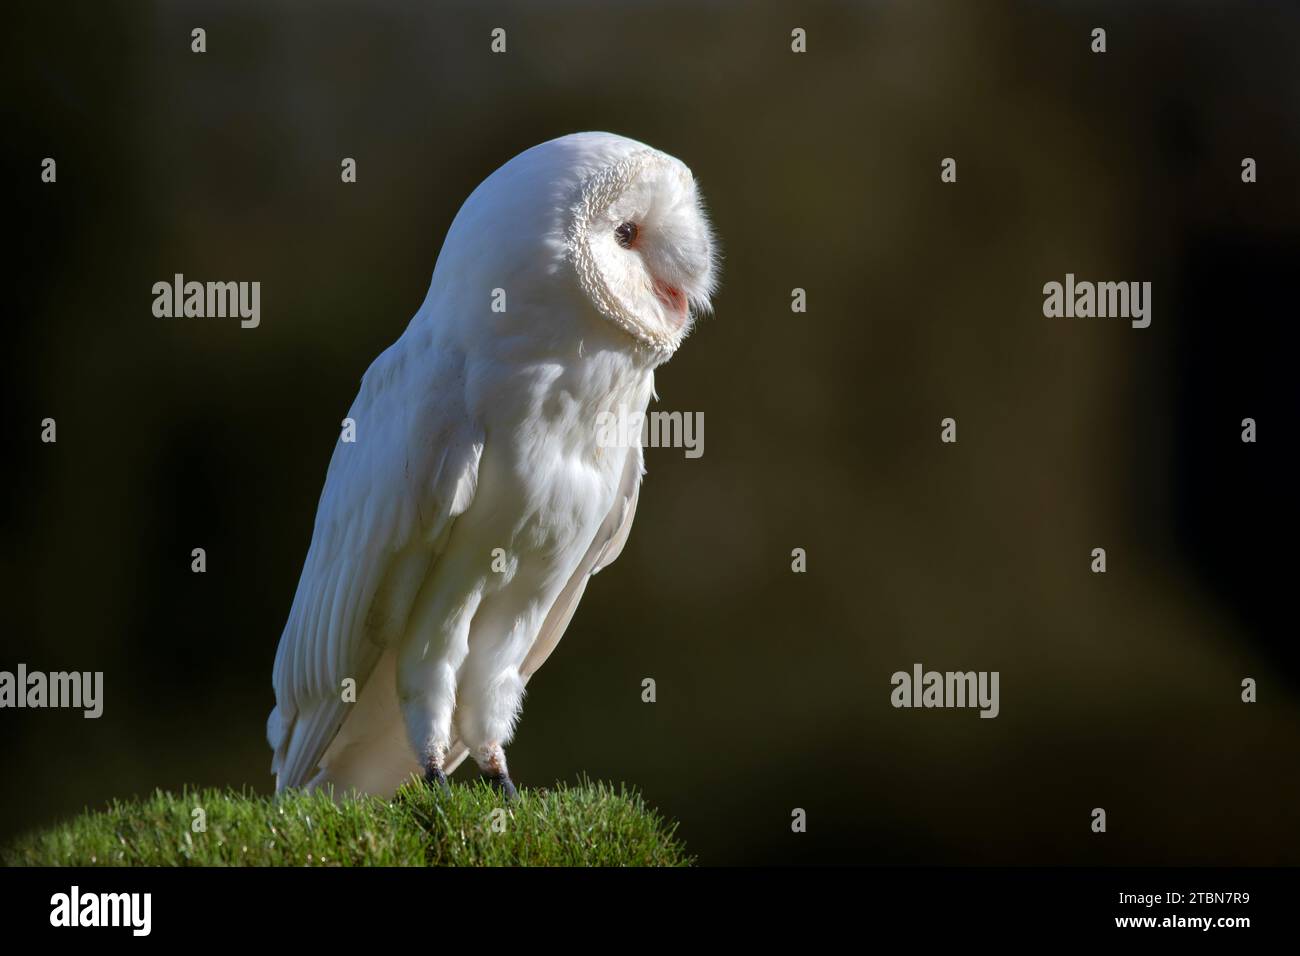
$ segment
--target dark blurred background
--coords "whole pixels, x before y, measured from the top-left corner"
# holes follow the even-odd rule
[[[728,3],[261,3],[61,4],[9,11],[3,40],[12,274],[3,377],[7,449],[0,668],[103,670],[106,714],[96,722],[67,711],[0,711],[0,837],[159,786],[272,784],[264,735],[272,660],[305,553],[326,465],[361,374],[421,304],[447,225],[474,185],[523,148],[564,133],[594,128],[630,135],[684,159],[700,179],[726,253],[716,310],[659,376],[660,409],[705,413],[705,456],[653,449],[634,533],[621,560],[594,582],[561,647],[534,682],[510,758],[517,780],[535,786],[586,775],[634,784],[672,818],[702,862],[1300,863],[1300,661],[1295,642],[1296,259],[1300,244],[1300,8],[1294,4]],[[1000,670],[1001,716],[890,707],[890,675],[917,662],[939,670]],[[1086,279],[1153,281],[1153,324],[1043,318],[1042,285],[1069,272]],[[262,323],[153,317],[151,285],[174,275],[262,282]],[[1109,573],[1089,573],[1091,548],[1107,548]],[[58,185],[39,183],[43,157],[58,159]],[[358,159],[359,183],[340,183],[342,157]],[[808,289],[808,314],[790,313],[791,288]],[[1091,808],[1107,808],[1109,833],[1090,833]],[[939,443],[943,417],[958,419],[958,444]],[[940,184],[939,162],[958,159],[958,184]],[[508,53],[489,53],[489,32],[507,28]],[[191,548],[207,548],[208,573],[190,573]],[[58,444],[38,441],[43,417],[57,419]],[[1241,418],[1258,420],[1258,444],[1240,442]],[[1108,53],[1089,52],[1094,26],[1108,29]],[[808,573],[791,573],[791,548],[808,549]],[[1244,676],[1259,681],[1259,703],[1240,702]],[[809,53],[790,53],[793,27],[807,29]],[[1258,184],[1240,182],[1244,156],[1258,160]],[[190,29],[202,26],[209,52],[190,53]],[[790,832],[794,807],[808,810],[808,833]],[[656,678],[658,703],[641,703],[642,678]]]

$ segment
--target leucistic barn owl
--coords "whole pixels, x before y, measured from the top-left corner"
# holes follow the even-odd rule
[[[608,133],[579,133],[534,146],[497,169],[466,199],[446,235],[426,298],[401,336],[368,368],[350,412],[353,440],[339,442],[330,462],[305,563],[274,662],[276,703],[267,727],[278,789],[330,787],[337,798],[350,793],[390,794],[413,773],[440,787],[468,753],[495,787],[514,797],[505,757],[527,683],[560,641],[591,576],[618,557],[630,532],[644,466],[635,428],[629,447],[609,447],[596,424],[612,415],[643,414],[654,391],[654,371],[678,349],[697,314],[708,309],[716,275],[716,248],[692,173],[681,161],[638,142]]]

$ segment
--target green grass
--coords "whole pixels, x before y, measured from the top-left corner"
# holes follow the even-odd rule
[[[289,794],[278,799],[230,790],[187,790],[179,795],[158,791],[143,800],[116,801],[104,811],[86,812],[68,823],[26,836],[0,852],[4,865],[130,866],[496,866],[681,866],[693,863],[675,834],[676,824],[666,822],[632,789],[585,781],[577,785],[520,791],[519,801],[506,805],[485,783],[453,784],[450,793],[439,792],[413,780],[392,799],[362,798],[337,806],[324,795]],[[206,832],[193,832],[196,807],[206,814]]]

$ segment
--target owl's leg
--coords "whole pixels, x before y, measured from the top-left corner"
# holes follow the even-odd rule
[[[455,703],[455,676],[453,668],[445,661],[439,661],[427,667],[399,668],[398,697],[410,742],[423,770],[426,783],[446,790],[448,786],[443,766],[451,741],[453,711]]]
[[[428,784],[445,790],[448,786],[444,766],[453,735],[453,717],[457,695],[457,669],[466,656],[469,613],[463,613],[437,627],[422,631],[430,637],[415,636],[406,641],[399,651],[397,674],[398,701],[405,722],[409,740]],[[417,636],[422,632],[417,618],[413,631]]]
[[[504,747],[510,740],[522,700],[524,685],[515,667],[488,675],[470,665],[462,676],[459,691],[459,705],[456,716],[460,737],[464,741],[485,779],[508,799],[514,799],[518,794],[508,772]]]
[[[447,790],[446,762],[452,739],[452,716],[456,708],[456,674],[469,651],[469,625],[478,606],[478,594],[428,589],[420,595],[407,622],[406,634],[398,650],[398,702],[407,731],[407,738],[424,774],[425,784]],[[454,576],[455,567],[447,572]]]

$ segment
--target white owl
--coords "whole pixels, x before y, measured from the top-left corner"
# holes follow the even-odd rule
[[[691,171],[679,160],[633,140],[606,133],[581,133],[552,140],[521,153],[487,178],[464,203],[447,234],[426,298],[405,331],[368,369],[348,416],[355,421],[355,442],[339,442],[329,466],[310,546],[274,666],[275,707],[267,724],[278,788],[331,785],[334,793],[390,794],[413,772],[442,787],[468,752],[493,785],[514,796],[504,752],[519,714],[525,685],[561,639],[591,576],[618,556],[630,531],[643,469],[642,449],[598,441],[600,413],[644,412],[654,391],[654,370],[675,352],[698,313],[708,309],[715,282],[716,248]],[[355,701],[344,700],[347,679],[354,681]]]

